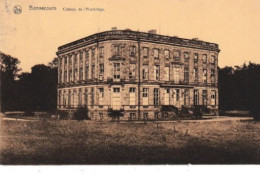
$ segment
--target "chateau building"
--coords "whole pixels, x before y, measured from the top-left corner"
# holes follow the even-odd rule
[[[128,30],[113,30],[95,34],[64,45],[59,47],[57,52],[58,60],[58,97],[57,108],[61,110],[75,109],[79,107],[88,107],[91,118],[100,117],[106,117],[108,109],[118,110],[123,109],[125,119],[138,119],[146,118],[153,119],[159,117],[161,107],[165,105],[176,106],[179,110],[183,107],[189,108],[199,105],[203,105],[209,109],[212,113],[217,113],[218,109],[218,76],[218,54],[220,51],[217,44],[206,42],[196,39],[187,39],[156,34],[154,30],[147,33]]]

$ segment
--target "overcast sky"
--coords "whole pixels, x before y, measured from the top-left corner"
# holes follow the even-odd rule
[[[171,36],[176,36],[189,39],[194,38],[219,44],[221,51],[219,55],[219,67],[238,65],[251,61],[256,63],[260,63],[260,0],[131,0],[100,0],[97,2],[93,0],[0,0],[1,4],[0,22],[0,50],[6,53],[18,58],[21,62],[20,66],[23,71],[30,71],[31,67],[36,64],[46,64],[52,60],[56,55],[57,48],[62,45],[98,32],[110,30],[112,26],[120,29],[124,29],[128,28],[133,30],[146,31],[152,29],[156,29],[158,33]],[[72,8],[103,8],[104,12],[92,11],[72,11],[74,12],[63,11],[63,7]],[[29,5],[36,6],[41,6],[56,7],[57,11],[37,11],[29,10]],[[22,13],[18,15],[13,13],[13,7],[19,4],[22,8]]]

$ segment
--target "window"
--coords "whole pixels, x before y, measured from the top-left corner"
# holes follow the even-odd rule
[[[68,96],[68,105],[70,108],[71,104],[71,91],[69,89]]]
[[[159,58],[159,49],[154,49],[154,58],[157,59]]]
[[[189,81],[189,69],[190,68],[186,67],[184,69],[184,82],[188,83]]]
[[[169,50],[165,50],[164,53],[164,55],[165,59],[169,59],[170,58],[170,54]]]
[[[160,89],[156,88],[154,90],[154,106],[159,106],[159,90]]]
[[[202,95],[202,104],[206,106],[207,104],[207,90],[203,90]]]
[[[65,69],[64,76],[64,82],[68,82],[67,77],[67,71]]]
[[[99,50],[100,57],[103,58],[104,56],[104,47],[100,47]]]
[[[130,94],[131,93],[135,93],[136,89],[137,88],[131,87],[129,89]]]
[[[214,106],[216,105],[216,92],[217,91],[213,90],[211,92],[211,105]]]
[[[143,113],[143,119],[147,120],[148,118],[148,113]]]
[[[92,48],[91,51],[92,53],[91,54],[93,59],[95,56],[95,48]]]
[[[180,51],[174,51],[173,54],[175,60],[180,60]]]
[[[198,53],[194,53],[194,63],[197,63],[198,61]]]
[[[180,99],[180,90],[178,89],[176,89],[176,101],[179,101]]]
[[[189,105],[189,89],[185,89],[184,92],[184,105]]]
[[[63,78],[62,80],[62,70],[60,70],[59,73],[59,82],[62,82]]]
[[[120,93],[120,88],[113,88],[113,92],[116,93]]]
[[[81,89],[79,89],[78,96],[78,105],[81,106],[82,104],[82,94]]]
[[[143,105],[146,106],[148,105],[148,88],[143,88]]]
[[[211,55],[211,64],[215,64],[215,55]]]
[[[173,65],[173,79],[175,84],[178,84],[180,81],[180,66],[178,65]]]
[[[121,50],[120,49],[120,45],[114,45],[113,47],[114,51],[113,49],[114,53],[114,55],[117,55],[115,56],[120,55]]]
[[[159,112],[155,111],[157,112],[154,112],[154,115],[155,119],[159,119],[160,117]]]
[[[95,65],[92,65],[91,70],[91,78],[94,79],[95,77]]]
[[[66,56],[64,61],[65,65],[67,65],[67,58]]]
[[[103,120],[103,113],[99,113],[100,120]]]
[[[136,54],[136,47],[134,46],[130,46],[130,56],[135,56]]]
[[[99,88],[99,99],[104,97],[104,88]]]
[[[130,64],[129,75],[129,79],[135,79],[135,77],[136,65],[134,64]]]
[[[189,53],[188,52],[184,52],[184,60],[185,62],[189,62]]]
[[[80,52],[80,63],[84,62],[83,61],[83,52]]]
[[[202,57],[203,59],[203,63],[206,64],[207,62],[207,55],[205,54],[204,53]]]
[[[99,68],[100,71],[100,74],[103,74],[104,72],[104,64],[100,64],[99,66],[100,70]]]
[[[114,79],[120,79],[120,63],[115,63],[112,65],[114,65],[113,69],[114,67],[113,71],[113,75]]]
[[[88,80],[89,78],[89,66],[86,66],[85,69],[85,79]]]
[[[78,81],[78,69],[76,67],[74,70],[74,79],[75,77],[74,81]]]
[[[198,90],[194,90],[194,105],[199,105],[199,97]]]
[[[93,108],[94,104],[94,97],[95,99],[94,92],[94,88],[92,86],[91,91],[91,105]]]
[[[164,105],[169,105],[170,103],[170,89],[168,88],[166,88],[165,91],[163,99],[164,99]]]
[[[62,63],[63,59],[61,58],[59,62],[60,67],[59,65],[60,69],[62,69]]]
[[[170,80],[169,77],[170,79],[169,72],[169,67],[164,67],[165,71],[165,76],[164,74],[165,80],[165,81],[169,81]]]
[[[79,79],[80,81],[83,80],[83,68],[81,66],[79,74]]]
[[[148,70],[148,65],[146,64],[144,65],[143,66],[143,72],[142,70],[143,74],[143,80],[148,80],[149,71]]]
[[[149,51],[147,47],[144,47],[143,50],[143,57],[148,57]]]
[[[207,83],[207,70],[205,69],[203,69],[203,83]]]
[[[78,62],[77,56],[75,54],[74,63],[74,67],[76,67]]]
[[[130,105],[135,105],[135,94],[136,88],[132,87],[130,89],[129,87],[130,97]]]
[[[100,64],[99,67],[99,79],[102,80],[103,80],[104,70],[104,64]]]
[[[88,104],[88,90],[89,89],[85,88],[84,98],[84,102],[87,107]]]
[[[160,74],[160,66],[159,65],[155,65],[154,68],[154,80],[159,80]]]
[[[72,56],[69,56],[69,63],[71,66],[72,62]]]
[[[136,118],[136,113],[130,113],[130,120],[135,120]]]
[[[86,56],[85,57],[87,61],[89,58],[89,50],[86,51]]]
[[[72,70],[69,70],[69,81],[71,82],[73,80],[72,77]]]
[[[215,81],[215,70],[213,68],[211,71],[211,83],[213,83],[214,85]]]
[[[198,68],[196,66],[194,69],[194,82],[197,83],[198,81]]]
[[[148,88],[143,88],[143,97],[148,97]]]

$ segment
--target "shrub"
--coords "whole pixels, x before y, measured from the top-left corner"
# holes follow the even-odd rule
[[[200,118],[202,115],[202,107],[200,106],[195,106],[193,109],[193,115],[196,117]]]
[[[119,123],[120,116],[121,118],[124,114],[124,110],[122,109],[118,110],[114,110],[110,108],[109,110],[108,108],[108,116],[112,118],[112,120],[113,120],[117,119]]]
[[[88,109],[84,107],[80,107],[82,108],[79,108],[74,112],[73,117],[74,119],[79,120],[89,120],[90,119],[88,115]]]
[[[25,111],[23,115],[26,116],[34,116],[35,114],[31,111],[33,110],[29,110],[29,109]]]
[[[250,115],[252,115],[255,120],[260,121],[260,109],[256,107],[252,107],[250,110]]]
[[[58,115],[60,119],[68,119],[69,117],[68,111],[57,110],[55,114],[56,115]]]

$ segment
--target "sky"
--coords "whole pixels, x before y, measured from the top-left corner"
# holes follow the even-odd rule
[[[219,44],[220,51],[219,56],[219,67],[241,65],[250,61],[256,63],[260,63],[260,0],[97,0],[9,0],[0,0],[0,50],[5,53],[17,58],[21,61],[20,67],[23,72],[30,72],[32,66],[39,64],[46,64],[55,58],[58,47],[62,45],[95,33],[109,30],[113,27],[120,29],[126,29],[137,30],[145,32],[151,29],[156,29],[158,34],[173,36],[190,39],[195,38],[205,41]],[[105,11],[64,11],[63,8],[100,8]],[[30,5],[36,7],[56,7],[56,11],[29,10]],[[19,5],[23,8],[21,14],[14,14],[13,9],[14,5]]]

